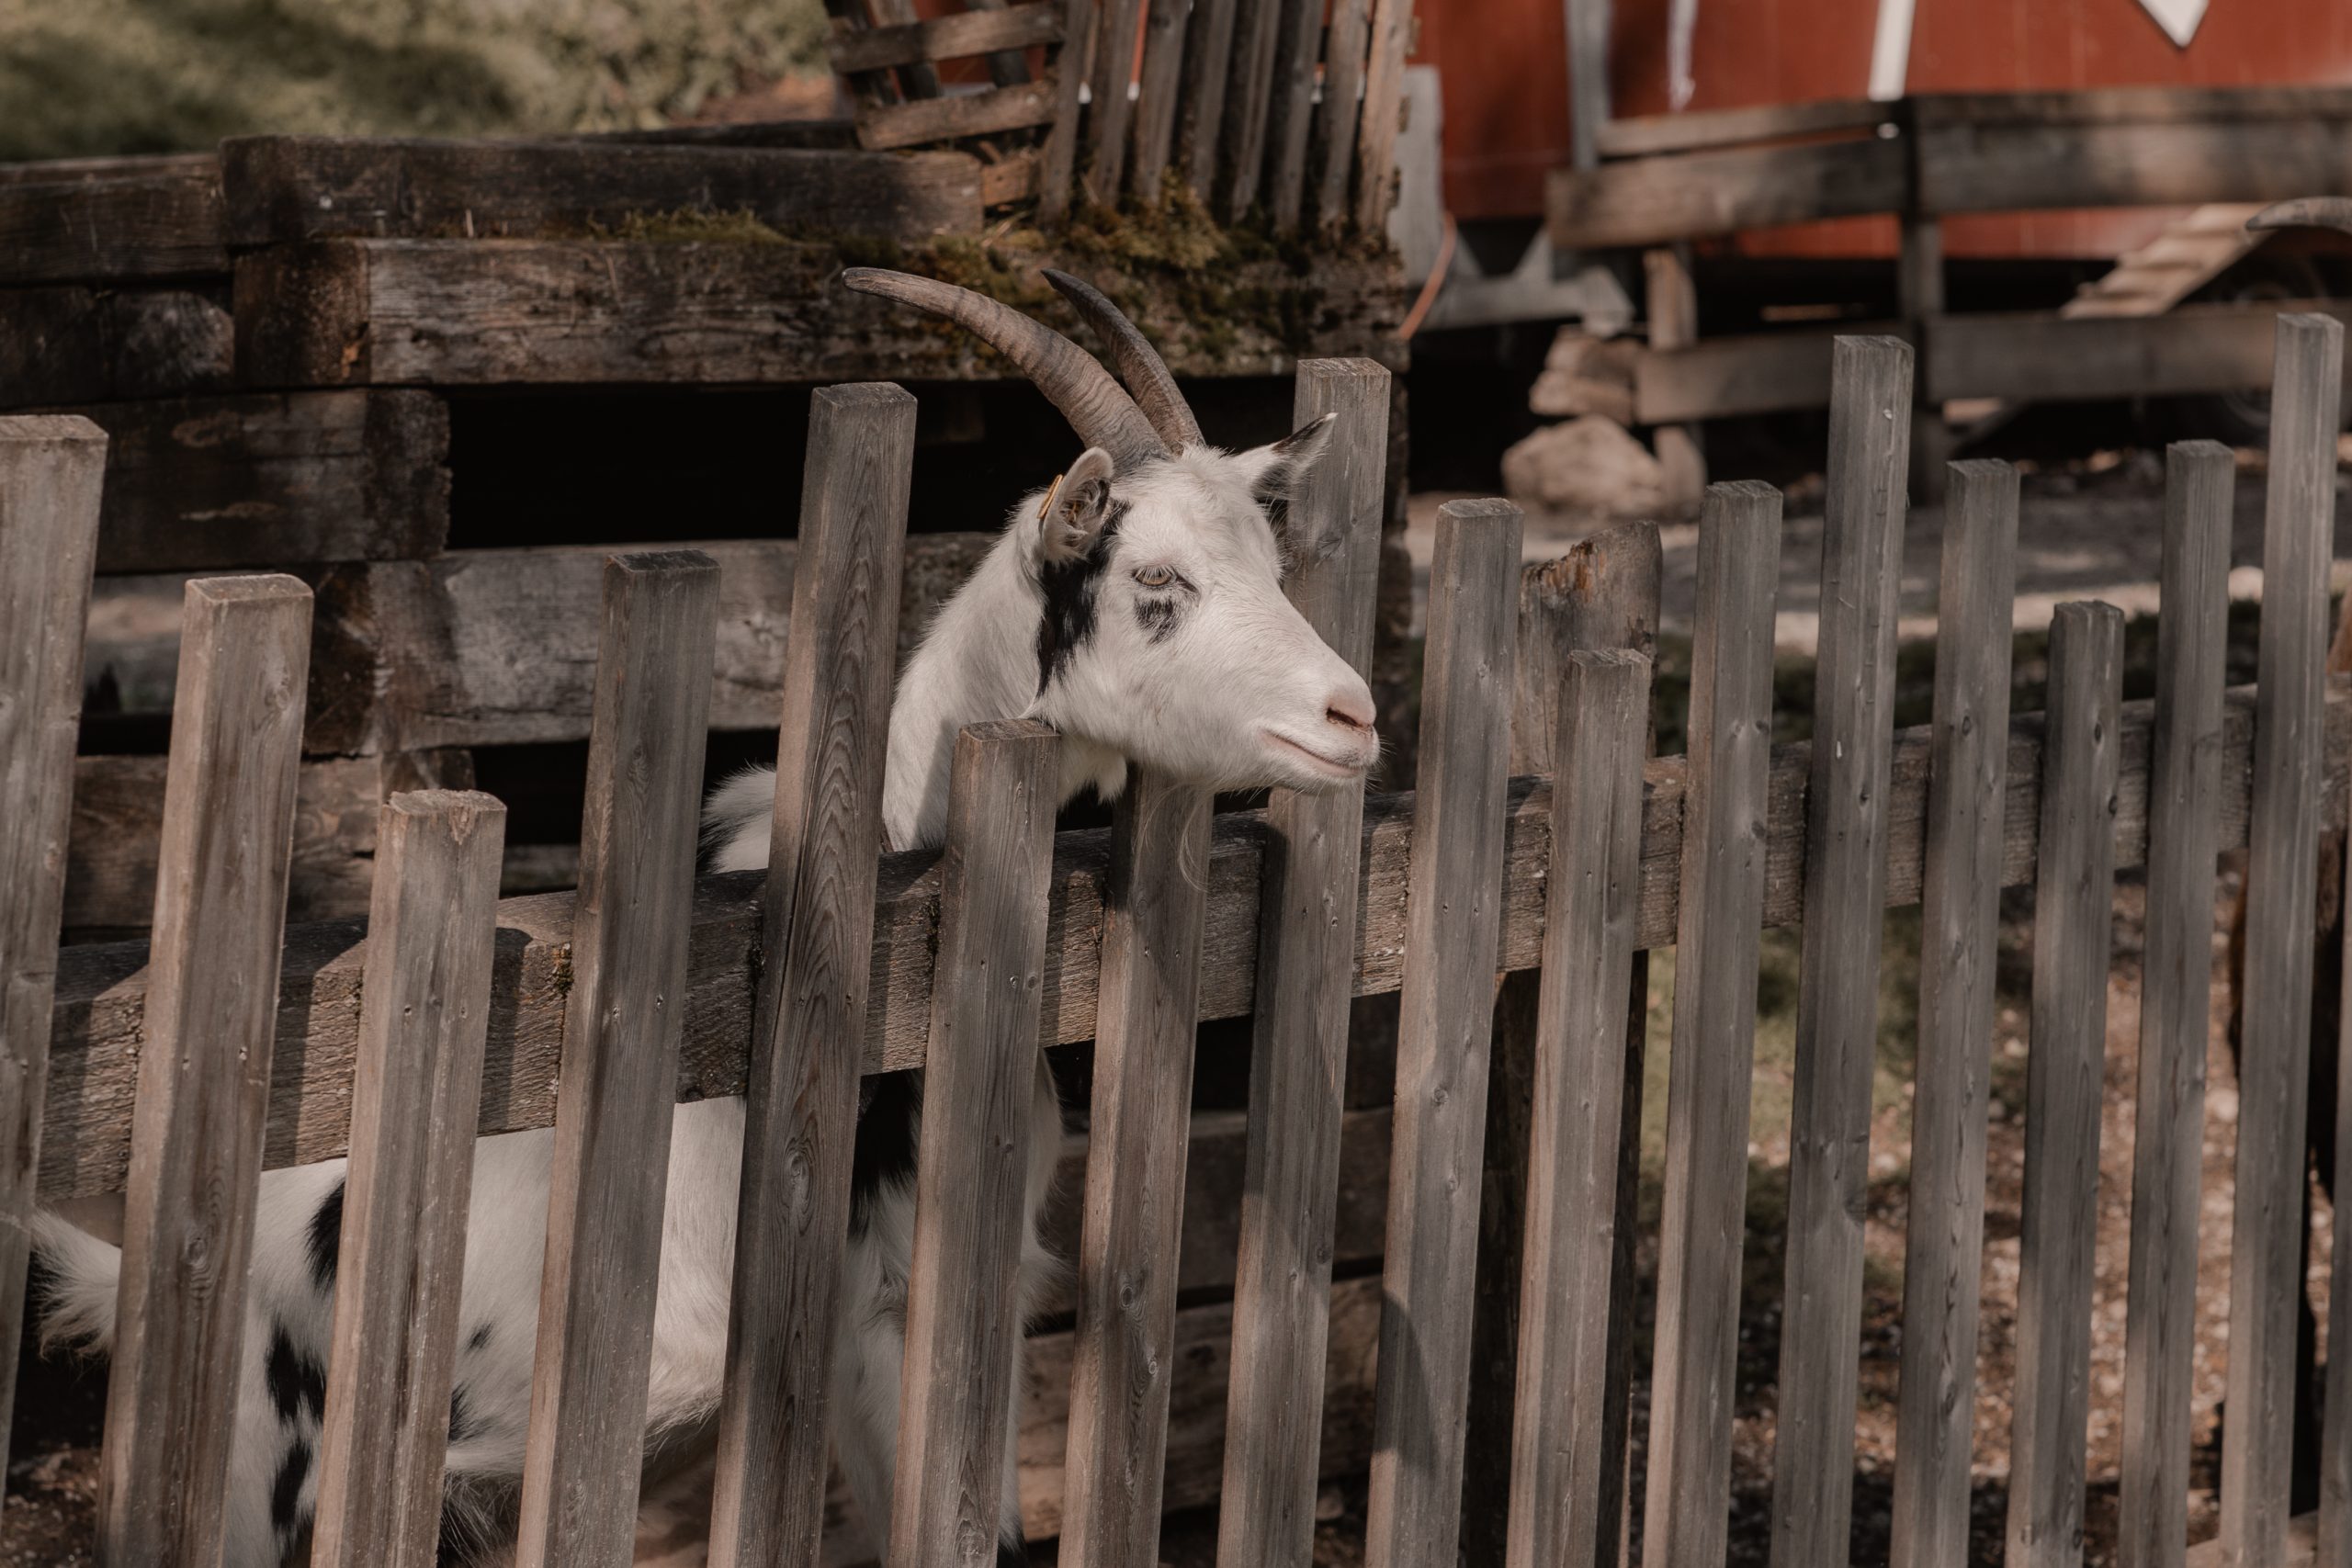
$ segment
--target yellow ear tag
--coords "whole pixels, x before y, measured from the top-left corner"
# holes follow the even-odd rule
[[[1049,516],[1066,474],[1057,473],[1048,489],[1037,514],[1037,520],[1041,523]]]

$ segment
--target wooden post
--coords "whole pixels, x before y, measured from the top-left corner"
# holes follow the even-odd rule
[[[1611,118],[1610,48],[1611,0],[1567,0],[1567,37],[1571,138],[1571,166],[1581,172],[1600,167],[1599,133]]]
[[[2007,1535],[2008,1562],[2018,1568],[2074,1568],[2081,1560],[2093,1279],[2108,979],[2111,949],[2113,819],[2119,769],[2122,615],[2110,604],[2071,603],[2058,606],[2051,630],[2049,694],[2035,886],[2034,965]]]
[[[1224,1568],[1308,1560],[1319,1479],[1318,1424],[1300,1416],[1322,1408],[1355,934],[1363,789],[1360,784],[1315,794],[1276,789],[1267,804],[1250,1098],[1237,1265],[1218,1551]],[[1369,664],[1380,547],[1391,374],[1374,361],[1306,360],[1298,370],[1294,424],[1338,414],[1329,446],[1288,505],[1293,526],[1312,542],[1283,586],[1315,631],[1361,672]]]
[[[1945,310],[1944,262],[1940,219],[1913,214],[1902,220],[1898,265],[1899,310],[1912,342],[1925,360],[1929,340]],[[1954,443],[1943,416],[1940,392],[1930,384],[1920,388],[1909,423],[1911,486],[1922,504],[1939,504],[1943,499],[1947,466]]]
[[[1692,347],[1698,341],[1698,318],[1695,290],[1684,247],[1651,249],[1644,254],[1651,350],[1667,351]],[[1664,470],[1663,485],[1669,502],[1679,508],[1697,507],[1708,483],[1702,434],[1697,424],[1663,424],[1654,429],[1655,452]]]
[[[1102,0],[1102,23],[1092,59],[1091,111],[1087,118],[1086,139],[1089,150],[1084,181],[1089,200],[1100,206],[1115,206],[1122,193],[1132,112],[1128,90],[1133,82],[1144,0]]]
[[[1710,486],[1699,536],[1699,592],[1691,684],[1673,1043],[1668,1088],[1667,1162],[1649,1435],[1644,1562],[1673,1565],[1719,1562],[1725,1551],[1740,1261],[1744,1230],[1757,970],[1765,876],[1764,834],[1770,745],[1773,612],[1781,498],[1770,486],[1743,481]]]
[[[1372,237],[1385,236],[1387,219],[1396,198],[1396,143],[1402,130],[1405,60],[1413,27],[1413,0],[1373,0],[1370,46],[1361,115],[1357,121],[1357,179],[1354,210],[1358,231]]]
[[[1560,694],[1529,1179],[1507,1550],[1508,1568],[1613,1562],[1623,1461],[1623,1431],[1610,1396],[1627,1334],[1618,1310],[1622,1171],[1630,1121],[1623,1114],[1641,1057],[1626,1048],[1650,701],[1650,661],[1642,653],[1574,651]]]
[[[2218,823],[2211,803],[2218,799],[2234,460],[2228,446],[2199,440],[2169,447],[2159,623],[2131,1238],[2119,1545],[2121,1568],[2181,1568],[2186,1553],[2195,1303]]]
[[[942,879],[938,979],[933,990],[909,1296],[895,1491],[888,1540],[891,1568],[975,1568],[997,1562],[1004,1483],[1011,1482],[1013,1432],[1005,1419],[1015,1395],[1022,1332],[1019,1273],[1024,1242],[1048,896],[1060,778],[1061,738],[1035,720],[1008,720],[967,726],[956,740]]]
[[[1939,577],[1938,643],[1922,887],[1922,937],[1911,1183],[1913,1211],[1939,1221],[1907,1227],[1891,1557],[1894,1568],[1967,1568],[1986,1159],[1987,1115],[2006,815],[2013,596],[2018,505],[2018,475],[2005,462],[1973,461],[1952,464]]]
[[[1100,992],[1064,1482],[1063,1559],[1080,1568],[1157,1562],[1193,1054],[1196,1031],[1211,802],[1208,792],[1133,766],[1114,822],[1110,872],[1104,890]]]
[[[1914,355],[1895,337],[1835,339],[1814,724],[1807,796],[1807,832],[1770,1552],[1774,1568],[1842,1560],[1849,1549],[1873,1081],[1876,1063],[1879,962],[1884,917],[1896,628],[1906,502]]]
[[[1529,1246],[1530,1161],[1538,1070],[1541,972],[1524,969],[1503,976],[1496,1001],[1490,1064],[1461,1551],[1468,1562],[1500,1562],[1508,1550],[1509,1504],[1514,1472],[1516,1392],[1521,1381],[1522,1260]],[[1510,769],[1515,777],[1554,771],[1569,654],[1578,649],[1654,651],[1663,558],[1656,525],[1634,522],[1590,536],[1555,561],[1522,569]],[[1616,1464],[1601,1498],[1577,1504],[1577,1517],[1603,1511],[1600,1532],[1583,1536],[1577,1549],[1613,1562],[1622,1490],[1631,1359],[1631,1272],[1608,1277],[1626,1292],[1613,1318],[1604,1427]],[[1638,1205],[1641,1076],[1646,1043],[1646,953],[1634,953],[1624,1046],[1630,1141],[1622,1144],[1618,1212],[1613,1223],[1628,1260]]]
[[[2221,1536],[2226,1561],[2250,1567],[2281,1560],[2290,1505],[2295,1319],[2301,1288],[2308,1056],[2322,744],[2321,724],[2343,329],[2332,317],[2299,313],[2278,317],[2248,868],[2246,935],[2226,1407],[2233,1414],[2223,1436]]]
[[[108,1564],[219,1562],[239,1378],[245,1358],[244,1303],[277,1020],[277,987],[310,640],[311,591],[293,577],[274,576],[196,579],[186,589],[148,981],[145,1048],[140,1057],[116,1330],[98,1484],[98,1560]]]
[[[670,1142],[675,1100],[700,798],[719,572],[707,555],[682,549],[618,557],[607,561],[560,1077],[516,1559],[520,1568],[628,1562],[634,1538]]]
[[[311,1560],[313,1568],[433,1568],[439,1532],[464,1256],[489,1005],[505,807],[487,794],[433,791],[395,795],[379,811],[368,939],[368,972],[353,1088],[351,1152],[344,1195]]]
[[[753,1027],[728,1361],[721,1404],[712,1531],[713,1568],[812,1562],[820,1535],[828,1446],[827,1410],[864,1051],[884,765],[916,415],[915,399],[893,384],[824,388],[812,400],[778,749],[778,782],[763,891],[760,980]]]
[[[0,900],[0,1346],[20,1343],[31,1215],[36,1196],[83,678],[83,646],[96,547],[107,438],[95,424],[77,416],[0,417],[0,889],[9,890]],[[5,1470],[16,1370],[14,1356],[0,1356],[0,1470]]]
[[[1411,853],[1368,1532],[1370,1568],[1398,1568],[1454,1559],[1459,1530],[1465,1436],[1488,1052],[1499,925],[1521,516],[1507,501],[1450,502],[1441,509],[1431,572],[1421,744]]]

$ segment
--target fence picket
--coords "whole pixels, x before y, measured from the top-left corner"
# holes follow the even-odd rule
[[[75,751],[83,690],[83,638],[92,582],[107,438],[96,425],[79,416],[19,416],[0,419],[0,1346],[20,1343],[31,1217],[39,1171]],[[6,1465],[6,1434],[13,1407],[16,1359],[0,1355],[0,1472]]]
[[[1349,212],[1348,187],[1356,145],[1357,115],[1364,84],[1369,28],[1369,0],[1333,0],[1327,38],[1324,78],[1314,136],[1315,221],[1319,230],[1335,230],[1343,223]]]
[[[1225,129],[1224,107],[1233,52],[1238,0],[1196,0],[1186,31],[1176,136],[1179,161],[1192,193],[1204,206],[1210,202],[1218,179],[1220,152]]]
[[[1236,1277],[1218,1559],[1227,1568],[1306,1561],[1312,1551],[1320,1424],[1299,1416],[1322,1405],[1357,904],[1363,787],[1312,794],[1277,789],[1268,802],[1248,1126]],[[1294,423],[1338,415],[1327,450],[1288,504],[1292,525],[1312,543],[1283,586],[1293,602],[1322,637],[1361,672],[1370,661],[1387,449],[1391,373],[1371,360],[1308,360],[1299,367]]]
[[[1571,653],[1559,697],[1545,933],[1535,1070],[1506,1562],[1513,1568],[1595,1562],[1597,1541],[1614,1540],[1622,1450],[1613,1440],[1609,1395],[1619,1342],[1618,1197],[1630,1069],[1640,1065],[1625,1045],[1649,714],[1650,660],[1632,651]]]
[[[1180,78],[1187,49],[1190,0],[1148,0],[1135,120],[1132,176],[1134,193],[1140,202],[1158,201],[1173,151],[1179,113]]]
[[[714,1568],[812,1560],[821,1529],[831,1351],[847,1228],[873,934],[881,795],[915,428],[915,399],[893,384],[823,388],[812,399],[778,748],[778,784],[763,902],[760,983],[754,1010],[728,1361],[721,1405],[711,1540]]]
[[[2241,1563],[2280,1561],[2290,1505],[2296,1316],[2301,1290],[2308,1066],[2327,607],[2343,340],[2342,323],[2312,313],[2278,316],[2263,564],[2265,590],[2260,630],[2239,1079],[2240,1127],[2262,1133],[2239,1138],[2234,1199],[2226,1404],[2233,1416],[2222,1437],[2221,1537],[2225,1555]]]
[[[1898,589],[1907,494],[1913,349],[1896,337],[1839,337],[1835,340],[1807,837],[1770,1546],[1773,1568],[1839,1560],[1849,1551],[1872,1096],[1876,1062],[1879,963],[1884,914]]]
[[[1196,1034],[1211,797],[1207,792],[1133,766],[1114,818],[1109,878],[1104,889],[1102,970],[1065,1468],[1063,1559],[1080,1568],[1157,1562],[1193,1054]]]
[[[1357,177],[1353,210],[1358,230],[1367,235],[1383,235],[1396,196],[1396,143],[1403,128],[1405,60],[1414,27],[1413,0],[1373,0],[1369,51],[1361,112],[1355,121]]]
[[[1988,1090],[2007,808],[2012,609],[2018,506],[2018,474],[2007,463],[1973,459],[1950,465],[1939,591],[1939,626],[1922,892],[1919,1022],[1912,1129],[1911,1213],[1939,1219],[1907,1226],[1891,1556],[1894,1568],[1966,1568],[1987,1150]]]
[[[2195,1303],[2218,822],[2210,804],[2219,795],[2230,542],[2235,468],[2233,452],[2216,442],[2177,443],[2168,448],[2143,950],[2118,1549],[2122,1568],[2181,1568],[2186,1554]]]
[[[1225,195],[1217,209],[1228,222],[1239,222],[1261,198],[1275,89],[1275,76],[1283,5],[1297,6],[1301,0],[1238,0],[1238,15],[1234,25],[1231,73],[1225,96],[1227,106],[1226,132],[1227,164]]]
[[[1014,1430],[1009,1426],[1022,1333],[1018,1277],[1024,1239],[1047,901],[1060,772],[1060,737],[1035,720],[1008,720],[967,726],[956,740],[942,879],[941,983],[934,990],[917,1179],[897,1472],[888,1560],[893,1568],[984,1568],[998,1562],[1001,1485],[1011,1478]]]
[[[1133,83],[1145,0],[1102,0],[1096,44],[1093,51],[1090,105],[1084,131],[1088,151],[1084,179],[1088,199],[1101,206],[1115,206],[1123,190],[1133,106],[1128,94]]]
[[[353,1078],[352,1150],[344,1191],[332,1344],[322,1428],[311,1568],[432,1568],[439,1534],[465,1240],[487,1024],[505,807],[489,795],[430,791],[396,795],[379,811],[368,933],[370,981],[363,994],[360,1045]]]
[[[244,1359],[244,1303],[266,1122],[309,652],[311,592],[291,576],[196,579],[186,586],[150,962],[146,1049],[141,1055],[115,1338],[99,1475],[98,1560],[114,1564],[220,1562],[239,1373]]]
[[[634,1540],[660,1247],[684,1010],[672,1002],[684,993],[717,604],[718,569],[706,554],[683,549],[618,557],[607,561],[580,859],[580,890],[571,939],[571,963],[516,1556],[521,1568],[628,1561]]]
[[[1667,1128],[1667,1150],[1643,1561],[1677,1568],[1720,1562],[1725,1554],[1740,1258],[1744,1229],[1757,974],[1764,887],[1774,593],[1780,545],[1781,495],[1769,485],[1742,481],[1709,486],[1699,536],[1699,597],[1690,701],[1689,761]]]
[[[1278,23],[1267,140],[1265,203],[1277,230],[1289,231],[1298,227],[1306,195],[1309,132],[1312,129],[1323,32],[1324,0],[1284,0]]]
[[[2035,903],[2034,951],[2007,1558],[2012,1568],[2067,1568],[2080,1562],[2086,1455],[2091,1316],[2107,996],[2112,927],[2112,823],[2119,765],[2122,616],[2110,604],[2071,603],[2057,606],[2050,635],[2049,691]]]
[[[1368,1532],[1371,1568],[1453,1561],[1459,1531],[1489,1042],[1498,949],[1521,526],[1520,509],[1504,501],[1447,502],[1440,511],[1431,573],[1418,785],[1410,870]]]

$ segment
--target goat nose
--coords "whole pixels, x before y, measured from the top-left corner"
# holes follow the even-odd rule
[[[1355,690],[1335,690],[1327,698],[1327,721],[1351,728],[1370,729],[1374,724],[1376,716],[1368,692],[1360,688]]]

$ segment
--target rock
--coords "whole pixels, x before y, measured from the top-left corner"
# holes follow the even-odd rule
[[[1506,451],[1502,464],[1505,489],[1512,498],[1544,507],[1602,518],[1635,518],[1657,515],[1670,509],[1666,476],[1658,460],[1619,423],[1597,414],[1540,429]]]
[[[1544,369],[1530,392],[1530,406],[1535,413],[1554,417],[1598,414],[1629,425],[1634,419],[1635,363],[1641,349],[1634,340],[1605,341],[1573,327],[1563,327],[1555,338]]]

